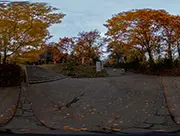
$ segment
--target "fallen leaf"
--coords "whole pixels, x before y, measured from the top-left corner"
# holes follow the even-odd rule
[[[91,114],[95,114],[95,112],[90,112]]]
[[[120,128],[114,128],[111,130],[116,131],[120,131]]]
[[[85,131],[89,129],[86,128],[81,128],[81,130]]]
[[[115,117],[116,121],[119,117],[120,119],[120,115],[118,115]]]
[[[92,108],[96,108],[94,106],[90,106]]]
[[[75,128],[70,130],[77,132],[81,131],[81,129]]]
[[[119,125],[115,123],[112,125],[117,126]]]
[[[69,126],[64,126],[64,130],[69,130]]]
[[[108,127],[105,127],[102,129],[106,130],[110,130],[112,128]]]
[[[98,113],[102,115],[104,113],[100,112]]]
[[[47,121],[43,120],[40,120],[41,123],[45,123]]]
[[[14,105],[12,105],[12,107],[17,107]]]

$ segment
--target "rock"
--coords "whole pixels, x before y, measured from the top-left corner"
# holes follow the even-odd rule
[[[151,132],[153,131],[149,129],[145,129],[135,128],[128,128],[130,129],[125,129],[120,131],[120,132],[127,133],[136,133],[147,132]]]
[[[164,124],[165,122],[165,117],[163,116],[150,116],[145,122],[145,123],[156,124]]]
[[[32,116],[35,115],[31,112],[24,112],[23,116],[26,117]]]
[[[27,110],[31,109],[31,104],[23,104],[23,107],[21,107],[25,110]]]
[[[167,129],[166,132],[171,133],[175,133],[180,131],[180,127],[178,125]]]
[[[166,119],[166,125],[172,126],[176,126],[176,123],[172,120],[170,116],[167,116]]]
[[[171,126],[161,125],[155,125],[150,129],[155,130],[166,130],[170,128],[171,128]]]
[[[170,115],[169,114],[168,109],[166,108],[162,108],[158,110],[157,115],[164,116]]]
[[[137,128],[141,128],[145,129],[149,128],[153,126],[152,124],[142,123],[144,124],[139,124],[141,125],[137,126]]]
[[[16,112],[15,116],[21,116],[22,114],[22,110],[21,109],[17,109]]]

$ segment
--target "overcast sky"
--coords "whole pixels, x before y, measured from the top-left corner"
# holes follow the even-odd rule
[[[50,40],[56,42],[57,42],[59,38],[59,37],[70,36],[76,36],[79,32],[83,31],[87,31],[95,29],[98,29],[100,32],[105,33],[106,29],[103,25],[106,21],[107,19],[111,18],[113,14],[116,14],[120,12],[129,10],[134,9],[150,8],[155,9],[164,9],[170,13],[173,14],[180,15],[180,0],[29,0],[32,2],[44,2],[48,3],[53,6],[57,7],[60,10],[58,11],[66,14],[66,15],[61,24],[55,25],[50,28],[50,32],[54,37]]]

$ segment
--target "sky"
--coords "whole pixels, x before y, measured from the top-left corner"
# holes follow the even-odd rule
[[[110,19],[113,15],[123,11],[127,11],[133,9],[151,8],[154,9],[163,9],[172,14],[179,15],[180,15],[180,0],[28,0],[31,2],[45,2],[59,9],[59,12],[66,14],[61,24],[56,24],[49,28],[50,33],[54,36],[48,41],[50,42],[56,42],[58,41],[60,37],[72,37],[76,36],[79,32],[92,30],[97,29],[103,34],[107,31],[103,24],[105,24],[107,19]]]

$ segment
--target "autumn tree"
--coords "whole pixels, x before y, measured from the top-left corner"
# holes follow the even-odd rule
[[[58,61],[62,60],[63,63],[66,59],[69,53],[70,54],[72,52],[75,42],[73,38],[65,37],[64,38],[60,38],[58,43],[55,44],[53,51],[54,56],[54,60],[55,62]]]
[[[121,52],[128,56],[129,52],[133,53],[131,51],[131,50],[135,50],[139,52],[142,60],[140,61],[145,61],[145,55],[147,52],[150,64],[154,63],[155,56],[153,55],[156,53],[160,54],[164,48],[167,44],[170,45],[174,44],[175,41],[177,41],[178,37],[172,39],[175,40],[172,42],[171,37],[174,37],[179,35],[174,33],[177,29],[177,28],[172,31],[172,25],[173,27],[176,23],[176,27],[178,25],[177,20],[173,22],[169,21],[174,18],[172,18],[166,11],[162,10],[142,9],[138,9],[140,10],[133,10],[125,12],[118,13],[118,14],[109,19],[105,25],[106,26],[108,30],[106,34],[108,36],[109,42],[109,48],[112,48],[113,52],[118,53],[116,52]],[[171,57],[170,55],[170,51],[169,52],[169,57]],[[166,41],[165,43],[165,39],[166,37]],[[178,30],[176,33],[179,32]]]
[[[94,61],[99,60],[101,51],[102,51],[102,48],[105,42],[105,39],[103,38],[98,30],[93,30],[95,31],[85,32],[80,32],[76,38],[75,39],[75,47],[73,49],[72,54],[77,57],[82,64],[87,63],[96,62]]]
[[[53,51],[55,50],[53,50],[55,43],[51,42],[53,43],[43,44],[43,45],[41,49],[42,53],[40,54],[39,55],[39,61],[42,65],[42,63],[48,64],[50,61],[52,63],[54,58],[54,54]]]
[[[27,47],[28,49],[30,54],[33,50],[39,50],[42,44],[43,43],[51,37],[50,32],[49,34],[48,28],[53,24],[60,23],[65,15],[65,14],[54,12],[58,10],[57,9],[44,3],[19,2],[8,2],[4,3],[0,3],[0,13],[1,14],[0,19],[0,57],[3,61],[3,63],[6,63],[7,58],[13,56],[20,56],[24,54],[24,52],[27,52]]]
[[[178,16],[172,15],[168,14],[170,15],[167,15],[161,16],[161,20],[159,22],[161,26],[161,33],[163,41],[163,45],[165,45],[165,50],[164,50],[166,53],[168,57],[167,57],[171,65],[172,65],[173,61],[173,57],[174,58],[176,53],[178,52],[179,46],[179,41],[180,37],[179,33],[180,27],[180,18]]]

